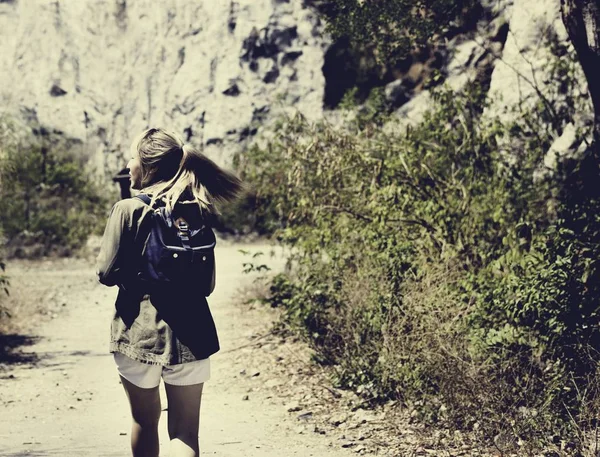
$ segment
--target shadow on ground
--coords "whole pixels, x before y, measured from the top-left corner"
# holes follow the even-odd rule
[[[13,452],[9,450],[8,452],[0,454],[3,457],[38,457],[61,456],[65,456],[65,448],[58,448],[54,449],[35,450],[15,451]],[[89,454],[90,449],[86,448],[69,448],[69,452],[82,452],[78,455],[94,455],[96,457],[122,457],[123,454],[119,453],[108,453],[100,451],[96,452],[93,454]],[[36,442],[31,444],[35,446],[39,446],[42,443]],[[71,455],[76,455],[78,454],[68,454]]]
[[[46,453],[32,452],[24,451],[26,452],[22,452],[7,454],[1,454],[5,457],[22,457],[26,456],[33,457],[46,457],[49,455]]]
[[[0,335],[0,364],[15,364],[36,363],[39,359],[36,353],[25,353],[21,351],[21,347],[30,346],[37,342],[39,339],[38,337],[14,334],[9,334],[7,335]]]

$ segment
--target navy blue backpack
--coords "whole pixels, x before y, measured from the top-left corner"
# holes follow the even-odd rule
[[[192,229],[182,220],[174,220],[162,201],[158,201],[150,214],[149,233],[142,250],[142,256],[140,270],[137,276],[145,289],[150,293],[157,288],[173,286],[190,288],[205,296],[209,296],[214,288],[213,278],[215,266],[214,250],[216,243],[216,238],[212,229],[205,224],[196,229]],[[135,196],[147,205],[151,204],[151,197],[145,194]]]

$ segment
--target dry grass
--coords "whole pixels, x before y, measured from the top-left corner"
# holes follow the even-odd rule
[[[27,260],[11,260],[7,266],[6,273],[9,278],[10,284],[9,289],[10,295],[2,298],[2,305],[9,314],[0,319],[0,334],[5,335],[30,333],[40,322],[57,317],[61,309],[67,305],[65,289],[77,286],[76,282],[64,279],[71,274],[76,273],[82,268],[91,269],[89,262],[85,260],[63,258],[65,259],[49,259],[33,261]]]
[[[328,368],[338,383],[349,387],[359,394],[366,406],[373,400],[379,402],[383,398],[399,399],[398,421],[405,426],[407,410],[413,424],[429,424],[432,428],[425,428],[420,440],[441,452],[450,449],[469,448],[468,455],[522,456],[532,457],[541,455],[597,457],[594,414],[598,405],[589,405],[588,419],[572,419],[574,429],[580,424],[586,431],[575,435],[564,428],[553,430],[558,405],[545,402],[546,391],[562,390],[561,380],[548,378],[529,357],[492,361],[472,345],[467,316],[471,311],[459,294],[460,271],[451,265],[440,263],[428,266],[419,276],[406,280],[402,287],[403,295],[396,306],[384,309],[378,299],[388,293],[384,282],[361,275],[361,270],[352,272],[344,278],[341,294],[343,305],[329,308],[325,316],[328,331],[316,347],[320,359],[336,362]],[[582,399],[587,395],[585,386],[580,386]],[[585,454],[576,454],[584,448],[590,450]]]

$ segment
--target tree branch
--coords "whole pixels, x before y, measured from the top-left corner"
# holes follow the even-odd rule
[[[352,210],[347,208],[344,208],[332,205],[323,205],[316,208],[319,210],[323,210],[330,211],[338,213],[345,213],[351,215],[356,218],[368,222],[374,222],[373,218],[363,215]],[[435,231],[433,227],[425,221],[421,219],[412,219],[401,218],[397,219],[387,219],[388,222],[400,223],[412,225],[419,225],[425,228],[429,232],[433,233]]]
[[[594,108],[594,135],[596,152],[600,147],[600,80],[598,76],[600,69],[600,8],[595,0],[561,0],[561,11],[564,24],[577,54],[588,83],[588,87]]]

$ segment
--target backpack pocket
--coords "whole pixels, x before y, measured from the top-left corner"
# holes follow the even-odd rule
[[[192,248],[181,248],[165,246],[162,250],[158,264],[155,270],[160,282],[168,282],[174,285],[186,286],[206,296],[210,293],[210,286],[215,265],[214,250],[214,244],[212,247]]]

